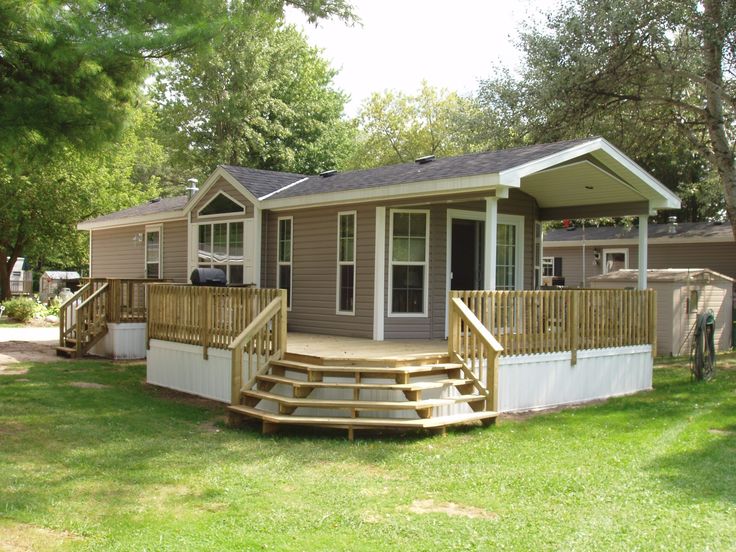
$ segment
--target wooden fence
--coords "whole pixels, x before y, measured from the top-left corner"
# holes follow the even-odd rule
[[[155,284],[148,286],[148,340],[155,339],[201,346],[206,359],[208,348],[228,349],[230,343],[242,333],[246,328],[273,300],[281,297],[281,289],[199,287],[186,285]]]
[[[575,363],[578,350],[649,344],[656,350],[656,298],[654,290],[562,290],[554,291],[450,291],[450,303],[455,298],[462,300],[476,317],[503,346],[503,355],[514,355],[571,351]]]

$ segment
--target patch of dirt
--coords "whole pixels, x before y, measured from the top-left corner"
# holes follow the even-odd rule
[[[437,503],[432,499],[426,500],[415,500],[409,507],[409,511],[416,514],[439,513],[443,513],[450,516],[459,516],[471,518],[490,520],[497,520],[500,516],[496,513],[487,511],[476,507],[459,505],[451,502],[441,503]]]
[[[709,429],[708,431],[709,433],[721,436],[731,436],[736,435],[736,431],[732,430],[716,429]]]
[[[26,431],[27,427],[23,424],[19,422],[15,421],[7,421],[3,422],[0,422],[0,436],[7,436],[16,435]]]
[[[223,403],[202,397],[158,386],[142,381],[142,385],[153,393],[157,398],[169,400],[189,405],[208,408],[213,411],[217,411],[222,412],[226,406]]]
[[[111,386],[92,382],[77,381],[75,382],[70,382],[68,385],[72,387],[88,389],[106,389],[111,388]]]
[[[6,524],[0,523],[0,552],[24,552],[51,551],[61,549],[71,541],[79,541],[80,537],[69,532],[50,529],[29,524],[17,523]]]
[[[13,367],[3,366],[2,361],[2,355],[0,355],[0,376],[26,375],[29,370],[25,367]],[[15,381],[22,381],[20,379]],[[26,379],[25,379],[25,381],[31,381]]]
[[[64,360],[56,355],[55,343],[44,342],[14,341],[0,341],[0,367],[25,362],[54,362]]]
[[[219,416],[217,418],[203,422],[198,426],[203,432],[208,433],[217,433],[221,432],[223,424],[227,421],[225,416]]]

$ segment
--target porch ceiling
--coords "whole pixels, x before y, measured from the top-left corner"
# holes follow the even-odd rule
[[[631,185],[620,178],[586,159],[551,168],[521,178],[521,190],[535,198],[541,209],[550,208],[635,203],[649,200]]]

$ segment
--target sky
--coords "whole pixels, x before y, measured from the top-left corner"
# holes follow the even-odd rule
[[[295,9],[288,10],[286,20],[302,29],[310,43],[323,49],[323,54],[339,72],[335,80],[336,86],[350,95],[350,100],[346,107],[346,114],[354,117],[363,101],[373,93],[390,89],[410,93],[417,92],[423,80],[434,86],[467,94],[477,88],[478,80],[492,76],[494,69],[501,66],[512,69],[519,68],[520,56],[515,44],[518,31],[525,21],[542,21],[542,15],[559,4],[559,0],[351,0],[362,25],[350,27],[341,21],[322,21],[316,26],[310,23]]]

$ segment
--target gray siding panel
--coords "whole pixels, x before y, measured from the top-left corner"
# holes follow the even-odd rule
[[[264,214],[262,236],[262,286],[267,287],[276,287],[276,256],[277,222],[279,217],[289,216],[293,217],[292,307],[288,317],[290,331],[371,338],[373,329],[373,296],[375,207],[361,206],[356,209],[333,207]],[[336,314],[337,248],[337,213],[350,210],[357,210],[355,315]]]
[[[186,219],[180,221],[166,222],[163,226],[163,278],[171,279],[177,282],[188,282],[187,265],[187,240],[188,236],[187,229],[188,227]]]
[[[91,248],[92,252],[91,269],[91,276],[98,278],[108,277],[119,278],[144,278],[145,249],[143,241],[134,241],[133,237],[139,233],[143,235],[145,231],[144,225],[117,228],[91,231]]]

